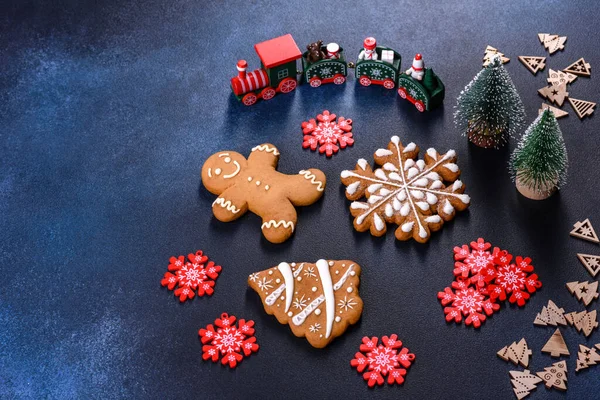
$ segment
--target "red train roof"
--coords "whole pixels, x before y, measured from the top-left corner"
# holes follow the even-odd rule
[[[302,54],[290,33],[282,36],[256,44],[254,47],[265,68],[271,68],[300,58]]]

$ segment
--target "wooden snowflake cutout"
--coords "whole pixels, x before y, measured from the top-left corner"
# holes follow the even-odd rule
[[[351,214],[355,217],[354,226],[357,231],[362,232],[369,230],[373,236],[382,236],[387,231],[386,222],[399,225],[394,234],[398,240],[407,240],[412,238],[421,243],[428,242],[431,232],[439,230],[445,222],[453,219],[457,211],[464,211],[470,205],[470,197],[464,193],[465,187],[461,181],[457,179],[460,174],[455,151],[451,150],[442,155],[433,148],[427,149],[423,160],[418,159],[419,147],[414,143],[403,146],[398,136],[393,136],[387,149],[378,149],[374,155],[375,164],[382,167],[373,171],[365,159],[358,159],[355,171],[344,170],[341,174],[341,181],[346,187],[346,197],[353,201],[350,207]],[[366,201],[355,201],[365,197]]]
[[[177,257],[171,256],[168,270],[172,272],[166,272],[161,282],[162,287],[166,286],[170,290],[174,290],[174,295],[180,299],[180,303],[195,297],[197,292],[197,296],[211,295],[215,292],[213,288],[221,270],[221,266],[217,265],[211,261],[207,263],[208,257],[204,255],[202,251],[198,250],[195,254],[188,254],[188,262],[183,255]]]
[[[313,151],[317,150],[321,153],[326,153],[326,157],[331,157],[333,154],[338,152],[340,148],[344,149],[348,146],[352,146],[354,142],[352,131],[352,120],[341,117],[337,118],[336,114],[331,114],[327,109],[317,116],[318,123],[314,118],[302,123],[303,134],[304,134],[303,148],[309,148]]]

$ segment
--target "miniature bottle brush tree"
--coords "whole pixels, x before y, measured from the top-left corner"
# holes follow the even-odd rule
[[[509,137],[513,137],[523,126],[525,118],[525,111],[519,95],[508,73],[502,64],[500,56],[494,55],[490,63],[478,73],[475,77],[463,90],[459,95],[454,118],[457,126],[468,138],[475,145],[486,148],[497,148],[505,144]]]
[[[538,200],[547,198],[556,190],[566,183],[568,162],[567,153],[562,134],[557,121],[551,110],[545,109],[528,128],[511,157],[509,168],[513,179],[516,183],[517,188],[522,195],[531,199]]]

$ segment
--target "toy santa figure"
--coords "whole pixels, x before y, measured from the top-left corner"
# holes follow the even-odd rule
[[[340,55],[339,54],[339,45],[336,43],[331,42],[333,43],[329,43],[326,47],[327,53],[327,58],[330,59],[339,59]]]
[[[376,48],[376,39],[372,37],[367,37],[364,41],[363,45],[364,49],[359,53],[359,57],[357,57],[361,60],[377,60],[377,54],[375,50]]]
[[[414,58],[412,64],[411,68],[410,68],[404,72],[408,75],[411,75],[412,78],[420,81],[423,79],[424,73],[424,63],[422,59],[422,55],[418,53],[417,53]]]

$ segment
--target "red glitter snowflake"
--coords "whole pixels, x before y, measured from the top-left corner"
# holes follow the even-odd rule
[[[203,354],[202,358],[206,360],[210,359],[216,363],[221,356],[221,363],[224,365],[228,364],[230,368],[235,368],[242,359],[258,351],[259,346],[256,342],[256,337],[253,336],[255,331],[253,327],[254,321],[251,320],[247,321],[240,319],[236,327],[235,323],[236,317],[223,313],[220,318],[215,320],[216,330],[211,323],[204,329],[199,329],[199,335],[202,343],[204,344],[202,348]]]
[[[360,350],[351,361],[351,366],[357,369],[358,372],[363,373],[364,380],[368,382],[368,386],[372,387],[376,384],[382,386],[386,375],[388,384],[403,384],[407,370],[415,359],[415,354],[409,353],[408,349],[404,347],[401,351],[397,350],[402,347],[402,342],[396,339],[398,335],[382,336],[382,344],[378,344],[378,338],[373,336],[370,340],[367,336],[363,338]],[[367,368],[367,372],[362,372]]]
[[[443,306],[447,322],[453,321],[460,323],[464,316],[466,325],[472,325],[477,329],[486,319],[486,315],[489,316],[500,309],[498,302],[508,299],[510,303],[515,303],[522,307],[533,293],[542,286],[536,274],[528,274],[533,271],[530,258],[517,257],[513,264],[513,257],[508,251],[495,247],[490,251],[492,245],[480,238],[475,242],[454,248],[455,267],[454,269],[455,281],[442,292],[438,292],[438,298]]]
[[[345,147],[354,143],[353,134],[351,133],[352,127],[352,120],[341,117],[336,120],[336,115],[326,110],[317,116],[318,123],[314,118],[302,123],[304,137],[303,148],[309,148],[313,151],[318,149],[320,153],[326,153],[326,157],[331,157],[333,154],[338,152],[340,148],[344,149]]]
[[[188,262],[183,255],[176,257],[171,257],[168,270],[175,273],[166,272],[161,282],[161,286],[167,286],[169,290],[174,290],[174,294],[183,302],[194,297],[197,291],[198,296],[212,295],[215,282],[221,270],[220,266],[216,265],[211,261],[207,263],[208,258],[200,250],[193,254],[188,254]]]

